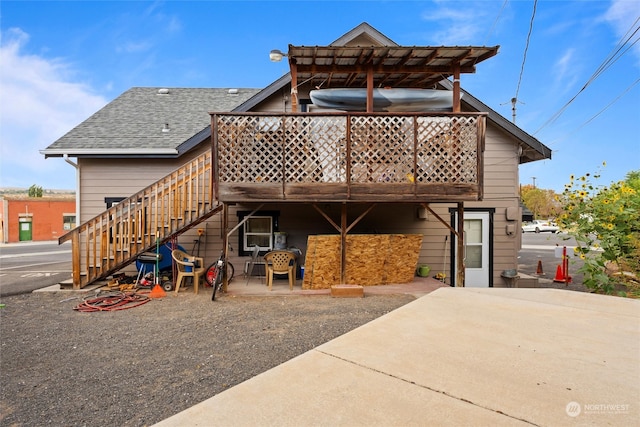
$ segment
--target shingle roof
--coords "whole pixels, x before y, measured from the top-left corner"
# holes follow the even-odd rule
[[[210,125],[209,111],[232,111],[260,91],[260,89],[192,88],[144,88],[136,87],[128,90],[41,152],[47,157],[54,157],[66,154],[70,156],[103,155],[162,155],[175,156],[181,151],[180,146]],[[163,132],[164,125],[168,125],[168,131]]]

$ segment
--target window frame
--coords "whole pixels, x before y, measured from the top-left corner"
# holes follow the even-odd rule
[[[260,254],[264,254],[274,248],[274,233],[279,231],[279,219],[280,211],[257,211],[250,216],[253,218],[271,218],[271,231],[269,237],[270,247],[260,247]],[[246,228],[248,221],[239,227],[238,242],[238,254],[241,256],[247,256],[252,254],[252,247],[246,247]],[[251,211],[238,211],[237,214],[238,218],[238,222],[242,222],[247,217],[251,214]],[[253,235],[260,234],[260,233],[256,233]],[[266,232],[261,234],[266,235]]]
[[[74,229],[76,226],[76,222],[77,218],[75,213],[63,213],[62,216],[63,230],[68,231]],[[67,218],[72,218],[72,221],[67,222]]]

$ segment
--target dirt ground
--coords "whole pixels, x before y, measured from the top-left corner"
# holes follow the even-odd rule
[[[0,302],[6,306],[0,310],[0,426],[62,425],[67,426],[142,426],[151,425],[414,300],[411,295],[376,295],[363,298],[332,298],[326,295],[317,296],[223,297],[213,303],[207,293],[171,295],[132,309],[109,312],[82,313],[72,310],[81,300],[69,300],[69,293],[47,292],[5,297]]]

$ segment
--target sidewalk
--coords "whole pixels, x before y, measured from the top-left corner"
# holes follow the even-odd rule
[[[58,240],[44,240],[42,241],[31,241],[9,242],[0,242],[0,248],[5,247],[29,246],[40,245],[47,245],[58,246]],[[68,244],[66,245],[71,245],[71,243],[64,242]]]
[[[481,289],[444,287],[344,335],[161,422],[157,426],[271,426],[480,425],[636,425],[640,416],[640,301],[608,296],[550,289]]]

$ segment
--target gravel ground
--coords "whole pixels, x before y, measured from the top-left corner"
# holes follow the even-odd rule
[[[73,310],[80,300],[68,300],[69,292],[27,294],[3,298],[0,302],[6,306],[0,310],[0,425],[5,426],[115,426],[140,426],[151,425],[414,300],[411,295],[386,295],[339,299],[323,296],[252,297],[223,297],[213,303],[206,294],[184,293],[177,297],[171,295],[132,309],[110,312],[81,313]]]

